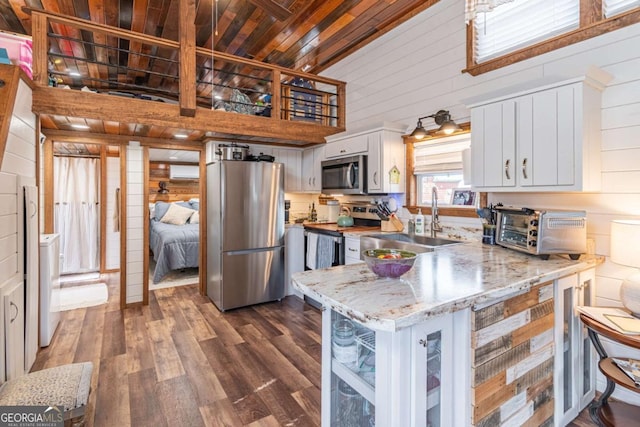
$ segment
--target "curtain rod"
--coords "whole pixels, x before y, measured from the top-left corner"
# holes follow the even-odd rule
[[[94,158],[99,159],[100,157],[100,155],[93,155],[73,154],[54,154],[54,157],[66,157],[85,158]]]

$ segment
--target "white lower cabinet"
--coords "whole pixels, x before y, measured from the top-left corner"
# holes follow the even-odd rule
[[[355,322],[330,309],[323,309],[322,343],[329,343],[322,348],[322,426],[413,426],[418,427],[465,426],[469,424],[469,311],[465,310],[436,317],[417,325],[394,332],[374,331]],[[457,370],[453,366],[465,367]]]
[[[360,237],[345,237],[345,264],[347,265],[354,264],[362,262],[360,255]]]
[[[21,278],[16,276],[16,278],[11,280],[0,289],[1,301],[3,307],[4,327],[4,352],[6,375],[6,380],[10,380],[23,376],[25,372],[24,363],[25,365],[24,327],[25,323],[24,310],[24,283]]]
[[[570,422],[591,402],[595,395],[596,379],[596,362],[597,356],[589,339],[586,328],[581,322],[574,308],[578,305],[595,305],[595,269],[590,269],[582,272],[561,278],[556,281],[555,292],[555,343],[556,349],[555,358],[554,381],[555,406],[554,417],[556,426],[565,426]]]

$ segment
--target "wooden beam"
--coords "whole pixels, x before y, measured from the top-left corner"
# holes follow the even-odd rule
[[[55,142],[80,143],[102,145],[125,145],[132,141],[138,141],[142,145],[159,145],[163,148],[176,149],[199,149],[202,144],[200,141],[180,141],[173,139],[168,139],[149,137],[144,137],[125,135],[104,134],[80,131],[72,131],[49,129],[45,129],[41,132]]]
[[[290,10],[286,8],[272,0],[248,0],[252,3],[262,9],[268,14],[280,21],[284,21],[289,18],[293,14]]]
[[[46,87],[37,87],[33,94],[33,111],[37,114],[51,114],[147,125],[209,131],[261,138],[273,138],[283,141],[297,141],[301,143],[325,143],[324,136],[344,131],[344,128],[319,125],[300,121],[285,122],[265,117],[246,115],[206,109],[198,109],[195,117],[180,116],[180,106],[149,101],[117,97],[108,95]],[[131,140],[138,140],[134,136]]]
[[[16,66],[0,64],[0,151],[0,167],[2,166],[2,162],[4,155],[11,121],[18,87],[20,69]]]
[[[33,15],[32,26],[33,58],[32,57],[33,71],[33,81],[40,85],[47,86],[48,82],[48,36],[47,31],[48,27],[47,18],[45,15],[39,13]]]
[[[43,166],[44,172],[44,178],[43,182],[44,190],[44,233],[49,234],[54,233],[54,161],[53,140],[46,138],[43,144],[43,156],[44,162]]]
[[[580,0],[580,27],[584,27],[600,21],[603,19],[602,0]]]
[[[180,63],[179,72],[179,94],[180,114],[184,116],[194,117],[196,113],[196,52],[195,54],[196,40],[195,21],[196,11],[195,0],[179,0],[179,40],[180,46],[179,59]]]

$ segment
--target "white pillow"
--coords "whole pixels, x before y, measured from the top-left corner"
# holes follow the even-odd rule
[[[191,209],[172,203],[165,214],[160,220],[160,222],[177,225],[184,225],[189,219],[195,211]]]
[[[194,211],[194,212],[191,216],[189,222],[192,224],[198,224],[199,222],[199,213],[198,211]]]

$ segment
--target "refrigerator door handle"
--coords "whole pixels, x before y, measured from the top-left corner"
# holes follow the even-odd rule
[[[275,251],[280,249],[284,247],[282,246],[274,246],[272,247],[258,248],[242,250],[223,251],[224,254],[231,255],[242,255],[246,254],[264,252],[271,251]]]

